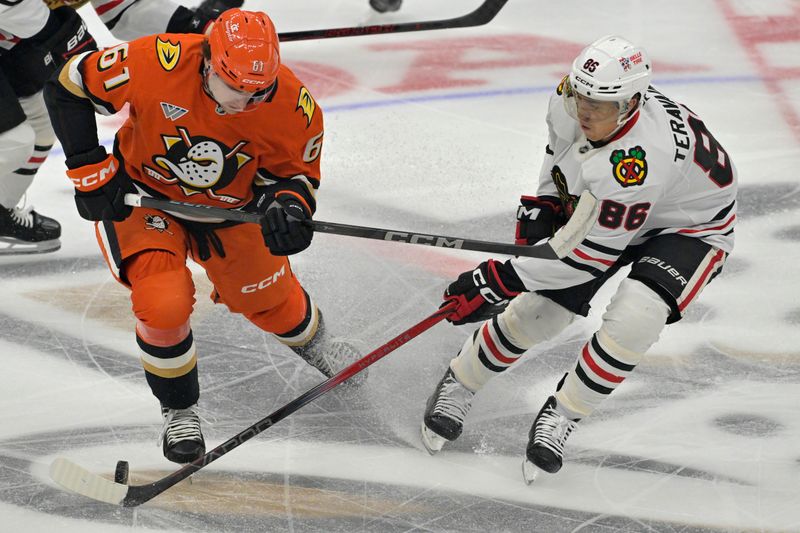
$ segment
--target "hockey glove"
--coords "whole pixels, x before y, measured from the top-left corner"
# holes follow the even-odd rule
[[[81,218],[94,221],[106,220],[121,221],[128,217],[132,211],[132,207],[126,205],[124,201],[124,194],[137,192],[133,184],[124,172],[118,174],[120,163],[112,154],[106,154],[104,147],[98,147],[86,154],[80,154],[72,156],[67,159],[67,174],[75,187],[75,203]]]
[[[516,245],[533,245],[545,238],[550,238],[566,221],[560,201],[557,197],[551,196],[534,197],[530,196],[522,196],[517,212],[517,219],[515,241]]]
[[[522,282],[512,267],[507,263],[503,263],[493,260],[489,260],[480,264],[474,270],[462,273],[454,282],[450,284],[444,294],[444,306],[455,301],[456,307],[447,320],[456,325],[481,321],[492,317],[503,311],[508,304],[510,300],[525,290]]]
[[[21,41],[7,52],[0,55],[0,69],[15,73],[7,78],[17,96],[21,97],[33,95],[42,89],[45,83],[55,71],[71,57],[79,53],[97,49],[96,42],[89,32],[85,23],[73,8],[64,6],[51,11],[44,28],[34,35]]]
[[[204,0],[198,7],[192,10],[182,6],[178,7],[170,19],[167,26],[167,33],[205,33],[208,28],[210,23],[217,19],[222,12],[232,8],[240,8],[243,4],[243,0]]]
[[[264,240],[271,253],[277,256],[288,256],[305,250],[311,243],[313,236],[313,228],[305,222],[311,220],[311,213],[300,201],[289,195],[279,195],[267,207],[264,218],[261,223]]]

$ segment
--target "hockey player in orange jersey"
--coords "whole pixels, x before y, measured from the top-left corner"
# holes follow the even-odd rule
[[[188,256],[203,267],[214,287],[211,299],[242,315],[292,349],[328,377],[342,362],[358,355],[348,344],[330,340],[324,331],[319,310],[294,275],[287,257],[310,246],[313,231],[302,222],[311,218],[316,208],[315,195],[320,183],[320,160],[323,137],[323,114],[305,86],[280,62],[278,37],[267,14],[232,9],[222,14],[206,35],[154,35],[75,57],[48,84],[44,92],[55,131],[65,150],[68,175],[75,187],[75,202],[82,217],[95,222],[98,242],[115,278],[131,289],[132,308],[136,318],[136,337],[147,381],[162,407],[165,424],[162,449],[168,460],[187,463],[203,455],[205,447],[196,408],[199,395],[197,362],[190,321],[195,289],[186,262]],[[166,212],[126,206],[123,195],[130,192],[231,209],[256,211],[265,215],[262,226],[213,220],[188,220]],[[98,144],[94,111],[113,115],[129,103],[129,117],[117,133],[112,155]]]

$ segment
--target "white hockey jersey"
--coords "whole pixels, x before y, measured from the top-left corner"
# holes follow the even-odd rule
[[[583,242],[566,257],[559,261],[531,258],[515,258],[510,262],[528,290],[560,289],[584,283],[600,276],[613,265],[627,247],[639,244],[658,235],[674,233],[700,239],[728,253],[733,249],[733,232],[736,216],[737,175],[732,160],[699,118],[686,107],[673,101],[651,86],[638,113],[606,145],[588,141],[576,121],[568,115],[558,92],[551,97],[548,112],[549,142],[539,179],[538,195],[559,196],[566,204],[587,189],[597,198],[600,208],[598,219]]]
[[[178,5],[170,0],[91,0],[91,4],[104,23],[111,28],[115,37],[122,40],[129,40],[146,35],[164,32]],[[49,16],[49,9],[43,0],[20,0],[16,2],[0,2],[0,49],[10,49],[21,39],[29,38],[43,29]]]

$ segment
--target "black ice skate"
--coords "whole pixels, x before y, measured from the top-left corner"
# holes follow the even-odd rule
[[[205,445],[200,426],[200,421],[195,405],[185,409],[171,409],[162,405],[161,409],[164,420],[164,426],[162,432],[163,452],[165,457],[170,461],[182,464],[189,463],[205,455]]]
[[[457,439],[462,432],[464,420],[470,408],[474,394],[460,383],[456,378],[452,370],[448,367],[447,371],[428,400],[421,428],[421,436],[423,444],[428,452],[432,455],[441,450],[445,443]]]
[[[402,0],[370,0],[369,2],[372,8],[376,11],[380,13],[395,12],[399,10],[402,4]]]
[[[60,224],[55,220],[37,213],[32,207],[8,209],[0,205],[0,242],[7,243],[6,247],[0,248],[0,255],[31,254],[53,252],[59,249],[61,245],[59,238],[61,234]]]
[[[563,462],[563,449],[567,439],[576,426],[580,419],[570,419],[559,413],[556,409],[557,403],[554,396],[550,396],[541,409],[533,423],[529,435],[529,441],[526,451],[526,457],[523,463],[523,476],[527,484],[531,484],[536,478],[540,470],[550,473],[556,473],[561,469]]]

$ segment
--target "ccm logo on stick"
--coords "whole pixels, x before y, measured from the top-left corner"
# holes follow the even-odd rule
[[[396,232],[388,231],[383,239],[389,241],[403,242],[426,245],[437,247],[442,247],[460,249],[463,245],[463,240],[459,239],[449,240],[443,237],[437,237],[429,235],[419,234],[412,234],[401,232]]]
[[[274,273],[266,278],[255,284],[247,285],[243,286],[241,290],[242,293],[252,293],[265,288],[277,282],[279,278],[285,275],[285,264],[280,270]]]

